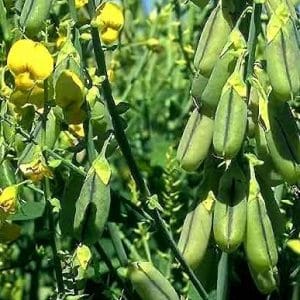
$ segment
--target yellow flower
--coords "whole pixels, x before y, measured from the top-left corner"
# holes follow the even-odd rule
[[[124,23],[124,18],[122,10],[120,6],[112,2],[106,2],[97,9],[95,21],[93,23],[99,28],[101,36],[102,41],[106,44],[110,44],[116,41],[119,37],[119,33],[123,27]]]
[[[82,82],[78,76],[73,72],[69,70],[64,70],[60,75],[56,83],[55,92],[56,90],[56,101],[57,105],[58,105],[64,109],[70,106],[77,105],[75,106],[80,107],[83,102],[84,98],[84,86]]]
[[[17,199],[18,189],[16,185],[13,185],[8,187],[3,190],[0,196],[0,212],[1,220],[6,219],[9,214],[11,214],[15,213],[17,204]]]
[[[88,2],[88,0],[75,0],[75,6],[77,9],[81,8],[87,4]]]
[[[13,44],[8,54],[7,61],[7,65],[9,69],[14,75],[15,79],[16,88],[22,90],[26,90],[30,89],[34,86],[37,81],[42,81],[49,77],[53,70],[53,59],[51,55],[45,46],[40,43],[30,40],[22,39]]]
[[[38,158],[29,163],[22,164],[20,165],[20,169],[26,178],[30,179],[34,182],[40,181],[46,177],[49,178],[53,178],[53,174],[49,167],[43,163],[41,159]]]

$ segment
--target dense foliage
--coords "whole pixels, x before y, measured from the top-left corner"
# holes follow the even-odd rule
[[[0,0],[0,189],[0,299],[149,299],[241,299],[246,296],[255,299],[300,299],[300,293],[300,195],[300,140],[299,136],[300,46],[297,1],[287,0],[210,0],[178,1],[100,0]]]

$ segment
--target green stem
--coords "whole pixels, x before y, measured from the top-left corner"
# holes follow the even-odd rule
[[[248,81],[251,76],[252,76],[253,72],[253,68],[255,60],[255,54],[257,42],[257,37],[261,29],[260,18],[261,14],[262,6],[261,4],[257,4],[254,0],[253,4],[251,17],[249,33],[247,45],[248,51],[248,58],[246,72],[246,80]]]
[[[75,4],[75,0],[68,0],[70,14],[72,19],[73,19],[76,24],[78,20],[77,15]]]
[[[138,167],[133,155],[128,141],[124,131],[120,117],[117,111],[110,84],[108,80],[105,57],[104,52],[102,48],[98,30],[97,28],[92,27],[91,30],[92,40],[97,66],[97,75],[105,78],[101,85],[101,89],[103,92],[114,130],[115,137],[122,153],[126,161],[136,185],[140,192],[145,204],[147,200],[151,195],[148,188]],[[162,219],[158,210],[156,208],[152,211],[154,220],[160,231],[168,241],[171,249],[184,270],[189,276],[199,294],[203,296],[204,299],[208,299],[208,295],[204,288],[186,262],[178,249],[174,240],[168,230],[166,225]],[[88,0],[88,7],[90,18],[92,18],[95,10],[95,4],[93,0]]]
[[[126,267],[128,264],[128,258],[125,251],[122,241],[120,237],[119,230],[118,226],[114,223],[108,223],[108,229],[112,242],[117,254],[117,256],[122,267]]]
[[[60,259],[58,255],[57,247],[55,237],[55,224],[52,211],[50,200],[51,196],[50,187],[50,183],[48,178],[45,178],[43,184],[44,196],[46,204],[46,211],[48,219],[49,224],[50,238],[50,246],[52,251],[54,266],[54,270],[56,277],[58,293],[63,294],[64,292],[64,284],[63,280],[62,269]],[[44,80],[44,109],[42,117],[42,141],[44,147],[46,144],[47,116],[51,108],[48,104],[48,80]]]

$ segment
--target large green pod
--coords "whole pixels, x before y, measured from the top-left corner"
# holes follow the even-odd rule
[[[264,272],[272,268],[277,264],[278,258],[277,248],[274,234],[271,222],[267,212],[264,200],[260,190],[260,188],[255,176],[254,169],[254,164],[250,159],[250,174],[249,192],[247,206],[247,213],[246,232],[244,244],[248,262],[256,272]]]
[[[247,123],[247,114],[246,91],[246,87],[241,76],[240,76],[239,72],[235,71],[228,80],[223,89],[220,101],[217,108],[215,119],[213,138],[213,143],[214,149],[217,155],[222,157],[225,159],[231,159],[235,157],[242,145],[244,139]]]
[[[206,109],[210,111],[214,114],[219,102],[222,92],[222,90],[228,79],[232,74],[236,66],[237,61],[239,56],[245,51],[246,43],[243,36],[236,27],[231,33],[227,42],[216,62],[210,77],[203,91],[201,98],[201,103]]]
[[[209,150],[212,140],[214,123],[213,119],[203,114],[201,114],[196,108],[191,115],[188,121],[179,144],[177,152],[177,158],[180,163],[181,167],[187,171],[195,171],[200,165],[207,156],[209,152]]]
[[[299,182],[300,178],[300,141],[299,130],[295,120],[287,103],[281,103],[276,105],[269,101],[268,108],[269,127],[266,129],[265,134],[270,155],[276,169],[287,182],[291,184]]]
[[[179,296],[177,294],[175,290],[165,276],[157,270],[153,264],[149,262],[136,262],[131,264],[128,268],[128,276],[134,288],[142,300],[179,300]]]
[[[213,224],[213,230],[216,243],[224,252],[230,253],[236,250],[243,241],[246,225],[247,191],[246,179],[242,171],[236,162],[232,162],[230,166],[226,171],[220,180],[218,196],[217,196],[214,209]]]
[[[300,53],[298,45],[297,37],[295,33],[295,29],[292,21],[289,17],[290,15],[287,8],[286,11],[286,15],[282,16],[281,15],[273,14],[267,26],[267,44],[265,50],[265,55],[267,63],[267,71],[273,91],[274,96],[274,100],[281,101],[286,101],[294,97],[299,93],[300,85],[300,77],[298,64],[300,60]]]
[[[30,37],[35,35],[45,28],[46,24],[45,23],[49,15],[52,2],[52,0],[25,0],[24,6],[23,6],[20,18],[20,23],[21,27],[25,28],[25,33]]]
[[[228,39],[230,33],[233,27],[231,19],[227,8],[223,7],[220,2],[214,10],[213,10],[206,23],[199,40],[196,52],[194,59],[194,64],[197,70],[204,76],[209,77],[220,54]]]
[[[206,197],[199,203],[197,207],[188,213],[185,219],[184,223],[178,244],[178,247],[189,266],[193,269],[197,268],[201,262],[206,252],[207,246],[209,241],[212,225],[212,215],[213,207],[215,200],[213,193],[209,192]]]

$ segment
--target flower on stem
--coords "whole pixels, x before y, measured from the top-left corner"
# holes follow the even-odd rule
[[[1,221],[5,220],[7,218],[9,214],[11,214],[15,213],[17,204],[17,201],[18,189],[17,185],[11,185],[13,186],[6,187],[2,192],[0,196],[0,213]]]
[[[96,14],[95,20],[94,20],[92,25],[98,27],[99,29],[102,41],[106,44],[111,44],[117,41],[119,37],[119,34],[124,25],[124,17],[123,12],[121,7],[115,3],[111,2],[106,2],[97,9]]]
[[[31,40],[23,39],[14,43],[10,50],[8,54],[7,61],[7,65],[9,69],[12,73],[15,79],[15,84],[17,89],[22,90],[28,90],[34,87],[37,82],[40,82],[48,78],[51,74],[53,70],[53,59],[51,55],[45,46],[40,43]]]
[[[20,169],[26,178],[30,179],[34,182],[36,182],[40,181],[46,177],[49,178],[53,178],[53,174],[49,167],[43,162],[43,160],[38,157],[37,158],[32,161],[33,162],[25,163],[20,165]]]

